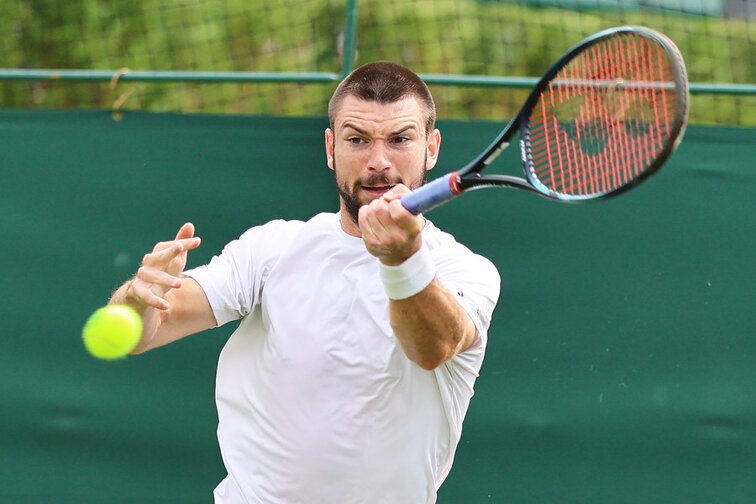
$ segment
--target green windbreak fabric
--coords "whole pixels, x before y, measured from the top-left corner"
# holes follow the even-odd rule
[[[439,503],[587,503],[591,504],[752,503],[756,497],[756,320],[754,313],[756,214],[754,129],[690,127],[679,150],[662,170],[638,188],[612,201],[582,205],[559,204],[514,190],[477,191],[430,212],[429,219],[496,264],[502,276],[502,293],[488,337],[488,351],[451,474],[439,492]],[[156,242],[172,238],[182,222],[193,221],[204,244],[189,256],[189,266],[201,265],[249,227],[277,218],[300,219],[337,208],[337,197],[322,147],[326,118],[282,118],[128,113],[118,122],[106,111],[0,111],[0,284],[2,288],[0,374],[0,501],[19,503],[206,503],[224,472],[215,437],[214,376],[218,353],[235,324],[206,332],[146,354],[107,364],[87,356],[79,338],[84,320],[129,276]],[[431,178],[458,168],[488,144],[501,123],[441,121],[442,157]],[[519,171],[519,155],[515,144],[490,169]]]

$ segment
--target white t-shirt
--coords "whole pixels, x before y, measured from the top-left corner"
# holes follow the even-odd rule
[[[219,444],[228,475],[214,491],[215,503],[416,504],[436,502],[436,491],[449,472],[476,377],[482,364],[488,326],[499,292],[499,275],[493,265],[429,223],[421,235],[436,265],[438,279],[454,294],[477,326],[480,342],[431,372],[423,369],[407,358],[394,336],[389,320],[389,304],[380,279],[377,259],[367,252],[363,240],[346,234],[341,228],[338,214],[326,213],[307,221],[275,221],[249,230],[228,245],[209,264],[186,272],[203,287],[219,325],[241,318],[241,323],[228,341],[219,357],[216,392]]]

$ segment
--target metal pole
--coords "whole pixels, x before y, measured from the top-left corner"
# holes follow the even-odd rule
[[[341,79],[345,77],[353,70],[356,44],[356,40],[358,0],[348,0],[344,38]]]
[[[314,83],[339,81],[340,75],[335,73],[305,72],[211,72],[175,71],[87,70],[48,69],[0,69],[0,80],[49,80],[72,81],[109,81],[118,75],[118,82],[133,81],[207,82],[307,82]]]
[[[344,67],[341,74],[324,72],[204,72],[178,71],[136,71],[45,69],[0,69],[0,81],[10,80],[93,81],[110,81],[118,75],[118,82],[132,81],[151,82],[159,81],[168,82],[280,82],[303,83],[327,83],[339,81],[352,70],[353,58],[347,58],[345,52]],[[435,74],[419,74],[427,84],[470,87],[493,87],[530,89],[540,80],[533,77],[515,77]],[[728,95],[756,95],[756,84],[713,83],[693,82],[689,85],[691,94]]]

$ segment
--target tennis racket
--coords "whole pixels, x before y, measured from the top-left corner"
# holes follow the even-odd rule
[[[577,44],[552,65],[534,88],[522,108],[484,152],[463,168],[424,185],[401,198],[403,206],[414,215],[429,210],[469,190],[490,187],[512,187],[527,190],[553,200],[568,202],[581,202],[615,196],[635,186],[657,171],[671,155],[682,139],[687,121],[689,94],[686,70],[681,53],[671,40],[659,32],[644,27],[620,26],[599,32]],[[525,178],[498,174],[484,175],[480,173],[507,147],[518,130]]]

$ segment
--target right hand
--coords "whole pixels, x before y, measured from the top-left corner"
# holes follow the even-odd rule
[[[194,236],[195,228],[192,223],[186,223],[179,230],[174,240],[156,244],[151,253],[146,254],[143,259],[142,264],[128,288],[127,296],[143,309],[147,307],[153,307],[160,310],[166,310],[171,308],[166,296],[171,289],[180,288],[182,283],[182,274],[186,266],[188,251],[198,248],[202,239]]]

